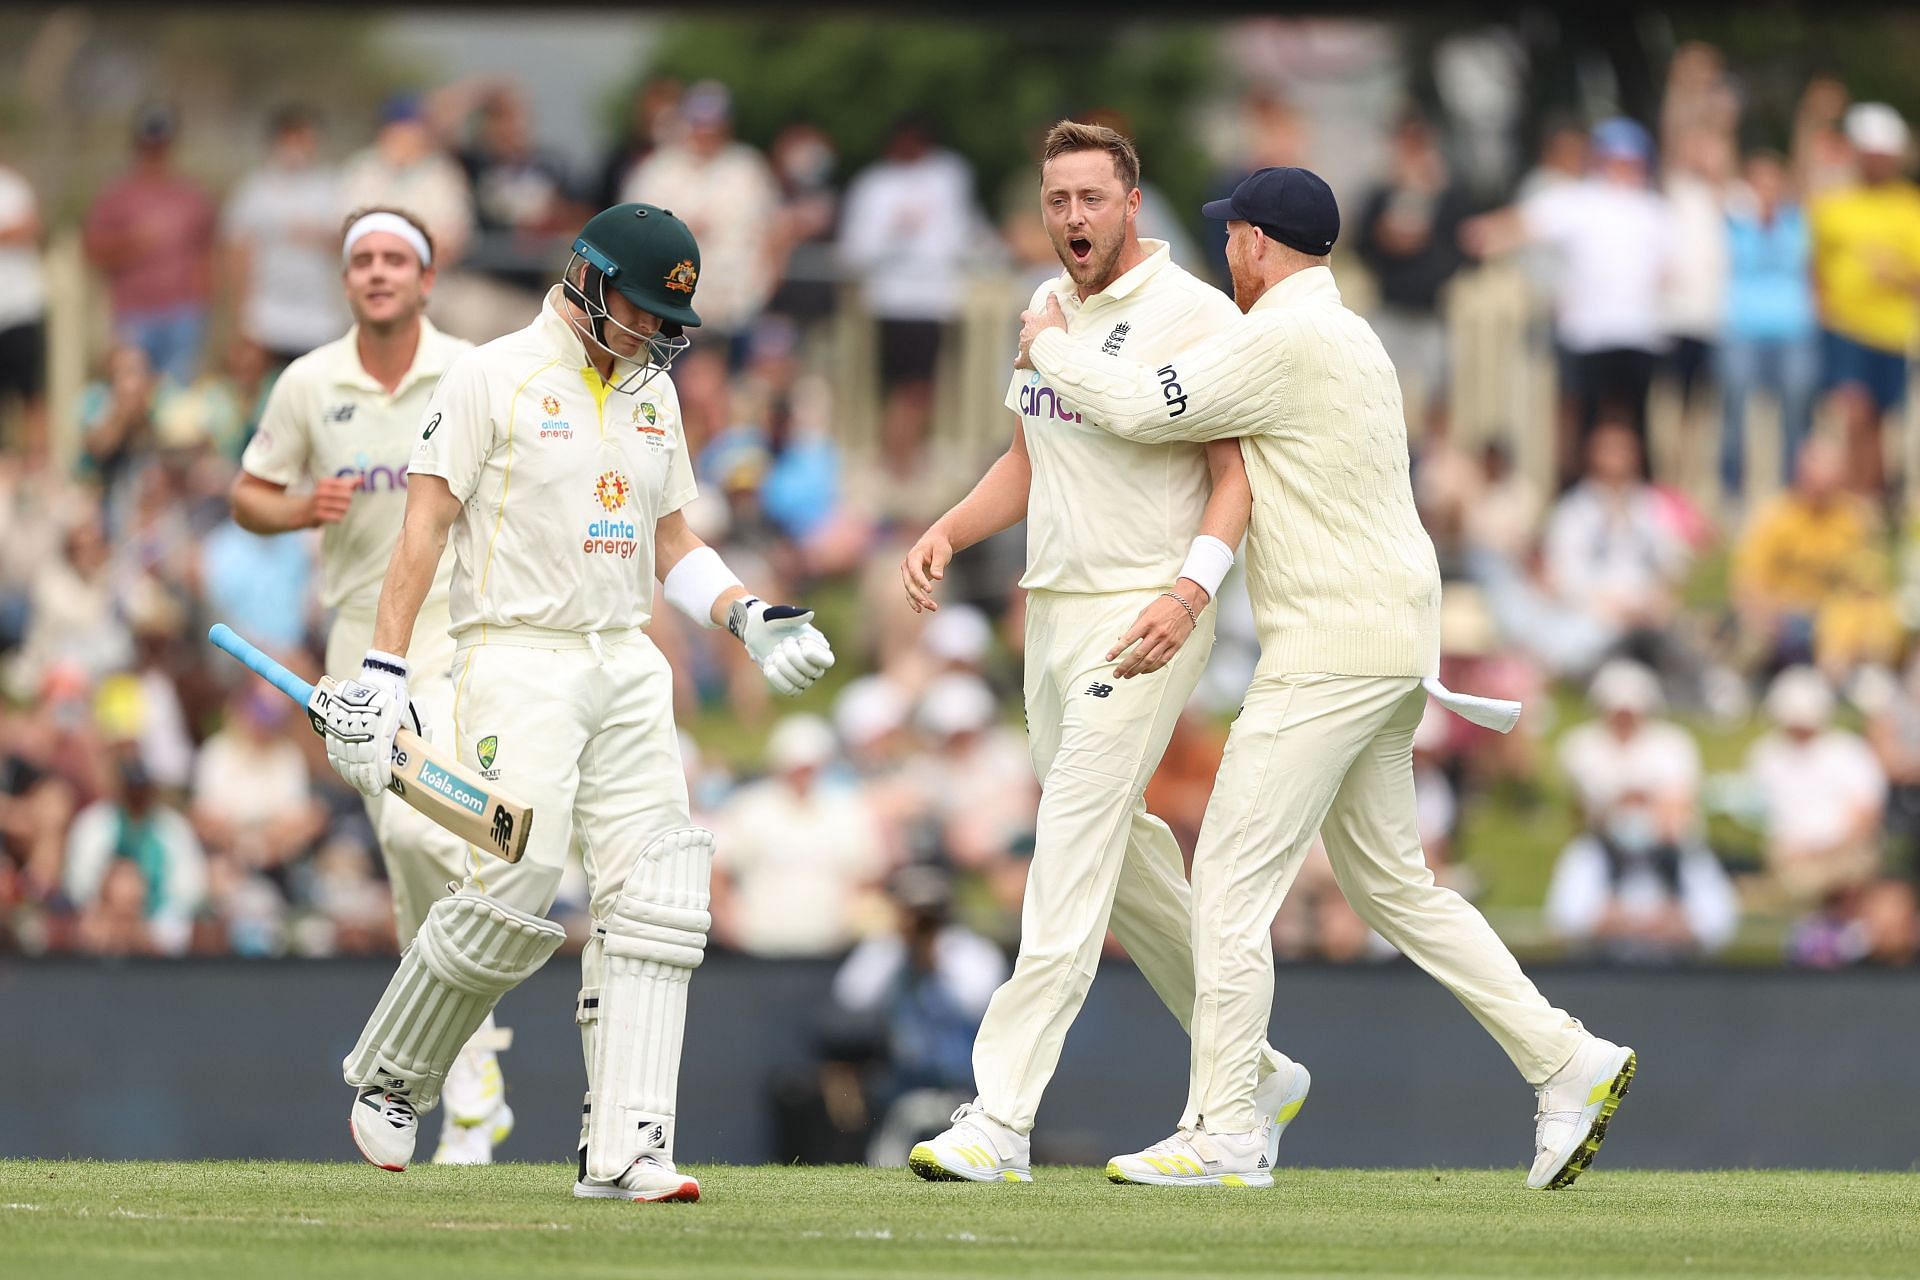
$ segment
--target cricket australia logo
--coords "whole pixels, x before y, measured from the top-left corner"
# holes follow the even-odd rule
[[[632,408],[631,421],[635,431],[648,446],[656,452],[663,451],[669,447],[670,441],[667,431],[658,424],[658,410],[652,402],[638,402]]]
[[[1120,349],[1130,331],[1130,324],[1126,322],[1119,322],[1111,331],[1103,341],[1102,350],[1103,354],[1116,356],[1120,353]]]
[[[628,520],[596,518],[589,525],[581,550],[588,555],[611,555],[621,559],[629,559],[638,553],[637,527]],[[595,485],[595,499],[602,510],[611,515],[625,509],[632,494],[631,481],[619,470],[608,470],[599,476]]]
[[[698,272],[691,259],[683,259],[670,270],[663,279],[667,289],[690,295],[693,291],[697,282]]]
[[[498,747],[498,735],[489,735],[476,742],[476,752],[483,777],[490,781],[497,780],[500,771],[494,768]]]

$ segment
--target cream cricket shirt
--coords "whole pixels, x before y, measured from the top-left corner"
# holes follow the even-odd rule
[[[1247,557],[1249,581],[1266,671],[1378,677],[1432,677],[1438,671],[1440,582],[1435,553],[1413,504],[1401,392],[1392,363],[1367,322],[1344,306],[1331,271],[1318,265],[1281,280],[1217,338],[1161,364],[1104,356],[1091,339],[1048,330],[1029,349],[1034,366],[1107,429],[1131,440],[1154,443],[1239,437],[1253,499]]]
[[[463,354],[443,379],[429,406],[410,465],[413,472],[441,476],[465,506],[453,529],[452,624],[456,638],[483,628],[527,625],[578,633],[645,627],[653,598],[655,522],[688,503],[697,493],[674,386],[663,374],[629,395],[602,382],[580,339],[559,309],[560,286],[554,286],[532,325]]]
[[[1022,587],[1085,594],[1171,586],[1199,527],[1211,487],[1204,445],[1186,442],[1143,442],[1121,438],[1089,423],[1074,401],[1034,370],[1015,370],[1005,405],[1021,416],[1032,470],[1027,529],[1027,567]],[[1036,291],[1030,307],[1041,308],[1049,291],[1059,298],[1071,332],[1089,349],[1108,357],[1158,365],[1195,342],[1210,338],[1241,321],[1239,310],[1226,296],[1172,262],[1165,242],[1142,239],[1147,258],[1082,304],[1065,272]]]
[[[412,364],[391,396],[362,366],[357,353],[357,329],[293,361],[275,383],[259,427],[242,456],[242,469],[261,480],[284,486],[326,476],[359,476],[361,483],[343,520],[322,529],[323,603],[344,613],[373,617],[383,577],[403,523],[409,458],[436,384],[458,356],[473,344],[440,332],[423,318],[421,335]],[[425,608],[444,612],[451,572],[451,556],[443,560]]]

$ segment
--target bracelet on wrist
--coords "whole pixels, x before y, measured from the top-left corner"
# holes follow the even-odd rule
[[[1190,624],[1197,627],[1197,613],[1187,599],[1175,590],[1169,589],[1160,593],[1164,596],[1172,598],[1179,604],[1187,614],[1190,620]]]

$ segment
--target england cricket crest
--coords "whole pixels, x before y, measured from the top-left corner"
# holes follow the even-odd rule
[[[497,779],[498,771],[493,768],[497,754],[498,744],[498,735],[489,735],[476,742],[476,752],[483,776],[490,780]]]

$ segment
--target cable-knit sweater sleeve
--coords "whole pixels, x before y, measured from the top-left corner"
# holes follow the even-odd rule
[[[1246,318],[1215,339],[1198,345],[1159,367],[1108,356],[1052,328],[1037,335],[1028,352],[1035,369],[1091,423],[1121,437],[1147,443],[1200,442],[1251,435],[1263,430],[1265,404],[1277,393],[1281,377],[1281,346],[1260,318]]]

